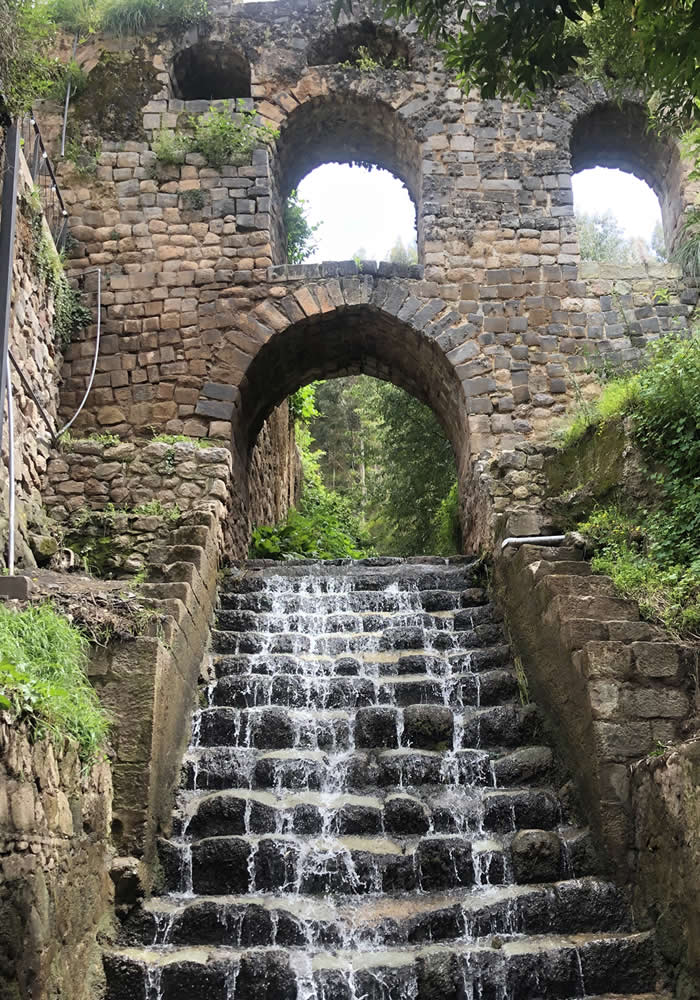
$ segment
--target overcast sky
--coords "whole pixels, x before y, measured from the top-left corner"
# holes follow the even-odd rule
[[[310,260],[347,260],[361,248],[365,249],[368,259],[384,260],[399,235],[405,243],[415,238],[415,213],[408,191],[394,176],[383,170],[373,170],[341,164],[328,164],[315,169],[299,184],[299,193],[308,203],[308,216],[312,222],[322,222],[317,234],[318,248]],[[647,185],[633,176],[617,170],[596,168],[579,173],[573,180],[575,207],[578,212],[601,213],[609,210],[616,216],[627,235],[649,239],[660,214],[658,199]]]

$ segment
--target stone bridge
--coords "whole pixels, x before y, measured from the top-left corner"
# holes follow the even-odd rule
[[[698,294],[663,264],[624,269],[581,264],[573,211],[571,173],[597,164],[625,168],[648,182],[659,196],[667,242],[673,246],[685,209],[697,192],[672,141],[649,133],[643,105],[632,100],[615,106],[602,90],[575,80],[538,98],[531,108],[465,95],[412,25],[381,25],[359,9],[355,20],[334,23],[330,2],[274,2],[219,6],[209,23],[178,38],[158,36],[131,45],[95,42],[80,51],[90,84],[71,109],[70,128],[97,152],[94,177],[79,174],[64,160],[60,174],[71,216],[70,271],[94,301],[97,265],[104,271],[102,303],[103,338],[94,392],[81,418],[83,430],[110,430],[128,439],[147,429],[232,440],[237,479],[244,499],[252,451],[265,420],[290,392],[314,379],[362,372],[395,382],[431,406],[451,439],[463,478],[474,457],[505,451],[547,435],[575,391],[589,391],[591,360],[632,360],[646,341],[669,329],[684,328]],[[284,199],[308,171],[330,160],[370,162],[387,168],[405,183],[416,207],[419,264],[410,268],[370,262],[285,265]],[[273,147],[256,149],[246,162],[213,170],[199,154],[188,154],[181,166],[159,163],[152,147],[161,129],[171,129],[209,108],[205,95],[242,100],[280,133]],[[91,366],[95,327],[67,351],[61,407],[69,415],[81,398]],[[377,69],[347,68],[358,43],[377,57]],[[47,106],[41,121],[58,123]]]

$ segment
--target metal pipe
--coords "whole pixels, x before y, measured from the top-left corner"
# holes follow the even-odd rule
[[[14,460],[14,417],[11,376],[9,369],[9,361],[6,356],[5,363],[6,389],[8,416],[8,465],[9,487],[8,536],[8,572],[10,576],[14,576],[15,560],[16,500],[15,465]]]
[[[101,332],[101,268],[95,268],[98,276],[97,287],[97,327],[95,351],[91,371],[87,388],[79,406],[72,418],[59,430],[55,433],[54,442],[69,429],[76,419],[84,406],[92,387],[96,371],[97,363],[99,352]]]
[[[547,536],[534,536],[508,537],[501,543],[501,551],[512,545],[529,544],[551,545],[560,544],[565,540],[566,535],[551,535]]]
[[[3,404],[8,367],[7,358],[11,310],[16,213],[16,204],[17,182],[19,171],[19,132],[17,120],[13,120],[7,128],[6,135],[2,196],[0,204],[0,440],[2,440]]]
[[[33,387],[22,370],[15,358],[10,348],[8,346],[8,354],[10,361],[19,375],[24,386],[34,402],[52,437],[55,435],[55,430],[52,424],[51,420],[38,397]]]

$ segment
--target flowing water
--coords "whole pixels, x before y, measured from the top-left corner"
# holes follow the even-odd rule
[[[614,886],[596,877],[597,864],[588,833],[563,811],[554,783],[556,771],[535,706],[522,704],[500,617],[488,600],[478,565],[467,560],[376,560],[355,563],[241,564],[224,581],[190,745],[183,762],[182,786],[171,838],[159,844],[165,889],[124,920],[119,946],[105,954],[110,1000],[516,1000],[652,993],[655,977],[649,936],[632,932],[625,900]]]

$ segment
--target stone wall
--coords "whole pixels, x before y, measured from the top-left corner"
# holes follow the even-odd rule
[[[31,178],[21,151],[19,184],[20,208],[17,214],[10,337],[10,350],[36,393],[55,428],[57,418],[62,358],[53,332],[54,308],[53,294],[38,277],[33,257],[34,240],[25,201],[32,187]],[[41,485],[50,452],[50,433],[15,369],[11,365],[15,427],[15,472],[17,496],[17,559],[26,566],[33,566],[43,544],[45,527],[41,509]],[[0,486],[0,568],[6,565],[8,493],[8,476],[3,474]],[[2,464],[7,469],[8,450],[7,421],[3,423]],[[45,232],[50,240],[49,229],[45,226]]]
[[[250,492],[244,503],[233,475],[233,453],[226,447],[205,446],[195,439],[175,442],[109,441],[92,438],[71,441],[64,449],[51,453],[44,482],[43,499],[46,509],[59,526],[64,545],[84,557],[88,566],[98,575],[118,576],[141,572],[155,543],[164,539],[187,512],[213,510],[224,523],[225,553],[241,558],[247,551],[250,527],[255,524],[273,524],[283,519],[299,492],[300,465],[286,402],[274,411],[264,425],[251,459]]]
[[[92,1000],[100,994],[102,962],[96,935],[108,925],[111,898],[109,833],[111,817],[111,781],[108,763],[98,763],[86,772],[73,749],[54,747],[48,739],[32,744],[22,727],[10,726],[0,714],[0,994],[6,1000]]]
[[[700,994],[700,903],[697,890],[700,878],[700,741],[696,739],[640,761],[632,770],[632,787],[636,832],[635,844],[634,901],[637,914],[655,928],[657,947],[664,960],[677,1000],[692,1000]]]
[[[293,426],[289,419],[287,403],[274,410],[263,426],[251,456],[249,478],[249,501],[248,505],[250,526],[261,525],[274,525],[284,519],[290,507],[295,505],[298,498],[301,482],[301,469],[300,458],[295,442]],[[241,554],[246,551],[247,537],[239,547]]]
[[[617,597],[611,579],[592,574],[579,549],[524,545],[506,550],[496,559],[494,577],[496,591],[536,701],[544,707],[563,756],[576,780],[593,831],[604,848],[612,872],[621,878],[634,870],[634,813],[630,782],[630,765],[653,751],[659,744],[678,742],[693,732],[697,725],[698,656],[695,648],[674,641],[663,630],[640,620],[637,603]]]

